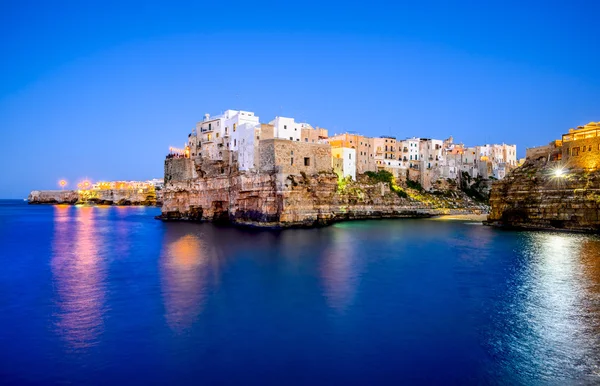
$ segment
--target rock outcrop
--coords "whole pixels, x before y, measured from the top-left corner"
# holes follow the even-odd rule
[[[564,167],[558,162],[549,161],[544,156],[534,160],[529,160],[522,166],[515,170],[504,179],[493,184],[490,200],[491,210],[486,224],[491,225],[512,228],[562,230],[600,233],[600,172],[565,168],[562,175],[557,175],[556,170]]]
[[[51,190],[33,191],[29,194],[28,201],[29,204],[71,204],[108,205],[130,205],[159,206],[162,204],[162,195],[160,191],[144,192],[128,189],[98,189],[96,190]]]
[[[341,180],[331,171],[315,173],[311,175],[302,172],[295,174],[277,172],[240,172],[234,167],[229,168],[220,161],[212,162],[204,160],[196,162],[190,159],[167,159],[165,163],[165,188],[161,220],[223,221],[241,225],[264,227],[294,227],[326,225],[338,221],[356,219],[412,217],[427,217],[443,214],[485,213],[487,206],[476,203],[458,190],[455,194],[435,195],[406,188],[400,189],[387,182],[370,181],[368,177],[362,175],[359,181]]]

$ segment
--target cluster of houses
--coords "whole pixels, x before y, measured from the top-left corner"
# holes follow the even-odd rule
[[[205,115],[188,136],[188,141],[183,149],[171,149],[171,156],[198,158],[235,161],[239,170],[250,172],[259,171],[264,162],[259,154],[260,143],[276,139],[281,149],[275,152],[277,161],[288,170],[299,168],[298,172],[311,165],[311,158],[304,153],[323,148],[314,145],[326,145],[331,166],[339,175],[356,179],[356,175],[371,171],[387,170],[397,177],[413,175],[426,187],[436,180],[442,178],[456,179],[465,172],[474,177],[502,179],[513,168],[518,167],[516,145],[499,144],[468,147],[454,141],[452,137],[444,140],[438,139],[414,137],[402,139],[392,136],[370,137],[351,132],[329,136],[326,129],[312,126],[308,123],[296,122],[294,118],[277,117],[268,123],[261,123],[258,116],[248,111],[228,110],[217,116]],[[298,159],[299,152],[305,155]],[[314,163],[323,162],[317,158]]]
[[[100,181],[93,183],[88,183],[87,185],[79,186],[80,190],[132,190],[140,192],[151,190],[159,190],[164,188],[164,179],[151,179],[153,180],[141,181]]]

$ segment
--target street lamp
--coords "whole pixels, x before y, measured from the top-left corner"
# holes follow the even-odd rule
[[[60,186],[63,191],[65,189],[63,188],[67,185],[67,181],[63,179],[59,181],[59,186]]]
[[[566,172],[565,172],[564,168],[558,167],[559,168],[555,168],[552,173],[555,178],[561,178],[565,177]]]

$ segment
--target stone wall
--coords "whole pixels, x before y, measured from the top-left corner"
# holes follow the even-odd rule
[[[526,149],[526,159],[530,159],[534,160],[540,158],[547,158],[554,148],[553,146],[549,145],[543,145],[545,146],[540,146]]]
[[[584,139],[571,141],[563,143],[562,152],[562,158],[564,165],[570,168],[596,169],[600,168],[600,137],[595,137]]]
[[[180,181],[190,180],[197,177],[196,173],[193,159],[189,158],[165,158],[164,169],[165,177],[173,180]]]
[[[307,143],[278,139],[270,139],[268,140],[260,140],[259,154],[259,170],[263,172],[271,172],[275,171],[287,174],[296,174],[302,172],[309,174],[317,173],[321,171],[332,171],[331,156],[331,148],[329,144]]]
[[[503,180],[493,183],[490,200],[491,208],[487,223],[491,225],[514,228],[549,229],[558,229],[599,233],[600,229],[600,171],[589,172],[579,169],[570,169],[566,175],[560,178],[553,175],[552,171],[559,163],[548,161],[543,158],[536,160],[529,160],[522,166],[514,170]]]

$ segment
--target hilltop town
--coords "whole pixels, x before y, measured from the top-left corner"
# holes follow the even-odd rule
[[[457,179],[463,171],[473,178],[492,179],[503,179],[509,171],[518,166],[516,145],[496,144],[467,147],[461,143],[455,143],[451,136],[446,140],[415,137],[402,139],[392,136],[370,137],[355,133],[346,133],[329,136],[327,129],[312,126],[307,123],[296,122],[294,118],[276,117],[268,123],[260,123],[259,117],[248,111],[228,110],[217,116],[205,115],[188,136],[187,144],[181,149],[170,148],[173,155],[194,158],[204,158],[215,161],[226,161],[229,165],[237,164],[239,171],[254,172],[278,168],[289,173],[308,172],[317,169],[327,169],[330,165],[339,176],[355,179],[358,174],[383,170],[390,172],[395,178],[402,178],[406,175],[411,180],[418,182],[428,191],[438,179]],[[260,157],[261,148],[272,146],[277,157],[270,163]]]
[[[165,162],[165,187],[162,219],[214,220],[221,219],[254,225],[309,225],[351,218],[428,216],[450,211],[485,211],[487,206],[468,197],[465,192],[478,188],[489,189],[490,180],[503,179],[509,171],[517,167],[516,146],[504,144],[467,147],[449,138],[445,140],[415,137],[400,139],[392,136],[370,137],[351,132],[329,136],[328,130],[286,117],[277,117],[263,124],[255,113],[248,111],[228,110],[217,116],[206,115],[188,135],[187,143],[181,148],[171,148]],[[485,192],[478,196],[485,201]]]

